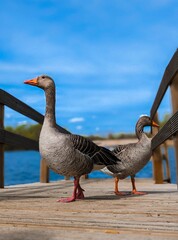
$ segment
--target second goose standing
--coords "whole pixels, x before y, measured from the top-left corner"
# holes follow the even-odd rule
[[[100,171],[115,177],[115,194],[118,195],[122,195],[122,194],[118,189],[118,185],[119,179],[123,179],[129,176],[131,176],[132,188],[132,194],[143,194],[142,192],[138,192],[136,188],[135,181],[135,174],[141,170],[148,162],[150,159],[152,154],[151,145],[151,139],[147,137],[147,136],[143,131],[144,127],[147,126],[159,127],[160,126],[149,118],[151,117],[145,116],[141,116],[137,122],[135,129],[136,131],[136,135],[138,139],[138,143],[132,143],[123,145],[119,145],[112,151],[121,161],[114,165],[106,167]]]

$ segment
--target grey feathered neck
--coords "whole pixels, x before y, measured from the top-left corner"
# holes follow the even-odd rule
[[[45,119],[46,120],[50,123],[51,126],[55,126],[56,125],[55,108],[55,85],[51,84],[47,89],[45,89],[46,100],[46,104]]]
[[[150,126],[151,124],[149,117],[148,119],[147,119],[143,117],[139,119],[136,125],[135,130],[137,138],[140,140],[143,134],[143,130],[145,126]]]

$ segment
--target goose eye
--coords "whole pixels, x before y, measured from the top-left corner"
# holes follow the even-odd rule
[[[42,76],[42,79],[46,78],[44,77],[46,76]]]

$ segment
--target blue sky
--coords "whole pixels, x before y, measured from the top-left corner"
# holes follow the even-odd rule
[[[0,87],[31,106],[43,114],[45,107],[44,92],[40,89],[23,84],[23,81],[45,73],[49,75],[55,80],[57,88],[56,114],[58,124],[77,134],[103,134],[123,132],[134,132],[135,124],[141,114],[149,114],[155,96],[166,66],[174,53],[178,46],[178,2],[174,0],[152,0],[148,1],[134,0],[123,1],[119,0],[92,0],[88,1],[78,0],[1,0],[0,4]],[[29,119],[7,108],[5,108],[5,124],[14,126],[23,123],[32,123]],[[169,91],[165,97],[159,110],[160,118],[167,112],[171,111]]]

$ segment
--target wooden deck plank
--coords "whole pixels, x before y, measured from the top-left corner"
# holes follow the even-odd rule
[[[86,199],[67,204],[56,202],[57,198],[70,196],[73,188],[73,184],[71,180],[45,184],[38,183],[27,185],[22,185],[6,188],[0,191],[0,226],[1,230],[0,239],[39,239],[105,239],[178,239],[178,194],[176,184],[153,184],[152,180],[144,179],[137,179],[137,186],[140,191],[147,191],[148,195],[138,196],[128,195],[120,197],[114,195],[112,190],[113,188],[113,179],[98,180],[92,179],[82,181],[82,186],[86,191],[85,193]],[[131,189],[130,179],[127,179],[120,182],[120,189],[127,192]]]

